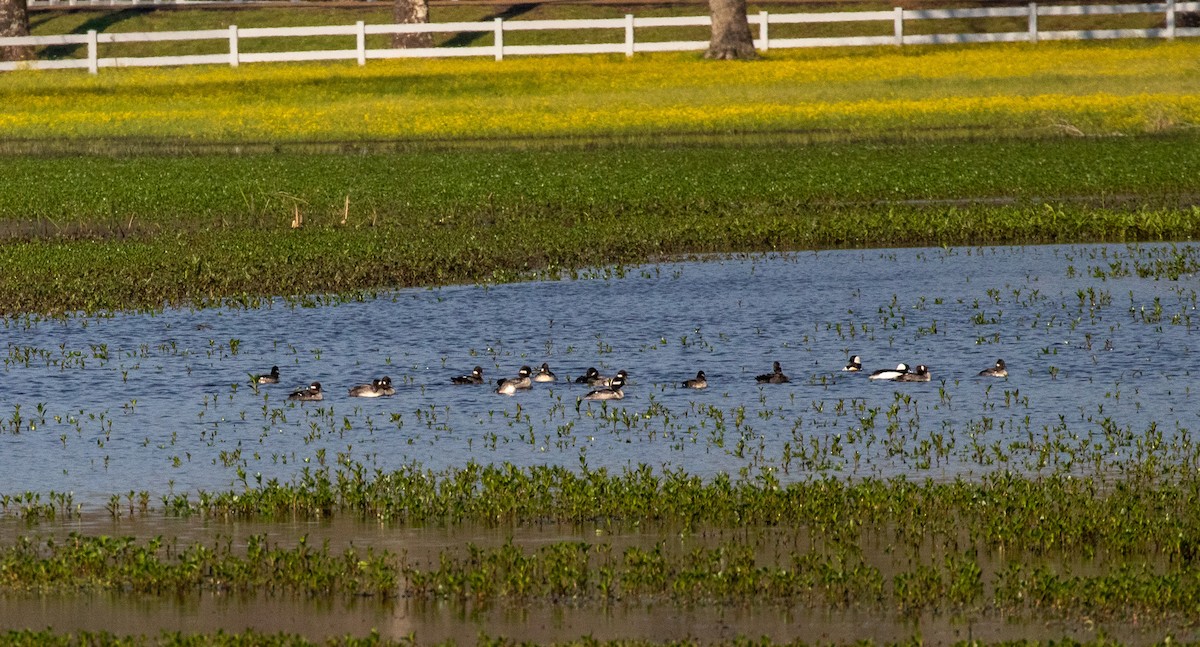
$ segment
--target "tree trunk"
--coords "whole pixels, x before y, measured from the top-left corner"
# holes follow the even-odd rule
[[[428,0],[395,0],[393,11],[394,22],[398,24],[424,24],[429,22],[429,9]],[[394,48],[410,48],[433,47],[432,33],[411,33],[409,34],[394,34],[392,42]]]
[[[27,5],[27,0],[0,0],[0,37],[20,37],[29,35],[29,25]],[[34,59],[34,48],[30,46],[13,47],[0,47],[0,61],[20,61]]]
[[[728,59],[751,60],[759,58],[755,48],[747,17],[747,0],[708,0],[712,22],[712,31],[709,49],[705,52],[705,59]]]

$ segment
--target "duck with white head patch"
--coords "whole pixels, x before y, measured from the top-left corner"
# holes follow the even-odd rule
[[[513,378],[497,380],[498,385],[495,392],[499,394],[509,395],[513,395],[519,390],[527,390],[531,388],[532,384],[531,376],[532,372],[532,368],[528,366],[522,366],[519,371],[517,377]]]
[[[928,369],[925,365],[919,365],[911,372],[907,372],[892,379],[892,381],[901,382],[927,382],[931,381],[931,375]]]
[[[557,378],[555,374],[550,369],[547,363],[544,362],[541,366],[538,371],[533,377],[533,381],[542,383],[555,382]]]
[[[1005,361],[999,358],[993,366],[983,370],[978,373],[978,376],[989,377],[1003,378],[1008,376],[1008,373]]]
[[[484,383],[483,370],[481,366],[476,366],[470,374],[452,377],[451,380],[452,384],[461,385],[476,385]]]
[[[900,376],[908,373],[908,366],[904,363],[899,363],[895,369],[884,369],[873,372],[868,379],[875,380],[894,380]]]
[[[306,388],[297,390],[293,392],[288,396],[288,400],[295,401],[319,401],[323,400],[323,392],[320,382],[313,382]]]
[[[625,382],[625,371],[621,370],[614,377],[610,379],[608,386],[603,387],[593,390],[583,397],[583,400],[618,400],[624,398],[623,389]]]

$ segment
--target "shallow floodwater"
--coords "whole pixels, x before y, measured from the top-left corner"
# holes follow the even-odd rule
[[[114,494],[146,490],[156,499],[165,493],[237,489],[261,479],[291,480],[303,469],[348,459],[388,471],[413,462],[434,470],[477,462],[626,468],[641,464],[702,475],[773,472],[784,481],[819,475],[969,477],[993,471],[1094,470],[1187,440],[1200,412],[1190,393],[1196,325],[1196,276],[1139,277],[1136,269],[1196,249],[1159,245],[833,251],[671,263],[597,271],[577,278],[504,285],[404,290],[365,301],[310,307],[282,301],[256,310],[208,309],[51,321],[9,320],[0,332],[6,350],[0,395],[0,493],[68,491],[77,503],[99,508]],[[509,397],[493,393],[491,386],[454,386],[449,380],[480,364],[491,381],[547,361],[561,381]],[[578,402],[588,388],[564,382],[591,366],[607,374],[626,368],[631,379],[620,402]],[[930,383],[880,383],[840,370],[854,353],[862,356],[866,372],[903,362],[930,366]],[[399,391],[390,398],[349,398],[349,387],[389,375]],[[314,381],[324,384],[327,399],[318,403],[287,402],[286,395]],[[775,360],[792,379],[787,385],[757,385],[754,376],[769,371]],[[248,377],[279,365],[283,383],[252,388]],[[1003,380],[975,376],[1001,357],[1012,374]],[[711,386],[702,392],[679,387],[704,369]]]
[[[706,260],[600,270],[566,280],[400,291],[365,301],[313,307],[282,300],[258,310],[217,309],[54,321],[8,320],[0,331],[5,347],[0,407],[0,494],[68,492],[85,513],[34,526],[14,517],[0,520],[1,536],[122,535],[241,545],[249,534],[266,534],[272,542],[367,546],[430,561],[446,546],[591,540],[646,547],[682,539],[647,529],[609,536],[609,528],[399,528],[349,519],[263,524],[148,515],[114,519],[103,510],[112,495],[146,491],[153,507],[161,495],[244,488],[266,479],[292,480],[303,470],[353,461],[384,470],[415,464],[437,471],[475,462],[682,470],[700,476],[773,474],[783,481],[825,476],[977,477],[994,471],[1104,473],[1143,461],[1200,468],[1192,432],[1200,411],[1190,393],[1197,301],[1196,246],[1151,245],[841,251]],[[719,641],[741,636],[832,642],[1040,639],[1160,641],[1161,625],[998,617],[995,613],[900,618],[889,609],[816,610],[726,605],[555,603],[481,609],[400,599],[313,600],[297,596],[233,596],[209,592],[171,598],[114,594],[0,596],[0,625],[9,628],[110,631],[119,634],[255,629],[299,633],[313,639],[377,631],[384,637],[471,643],[481,634],[542,642],[590,637]],[[547,361],[562,381],[508,397],[487,386],[453,386],[449,378],[481,365],[490,381]],[[580,402],[588,388],[565,382],[591,366],[632,376],[623,401]],[[840,369],[857,353],[868,372],[903,362],[930,366],[930,383],[875,382]],[[399,391],[391,398],[349,399],[349,387],[388,374]],[[315,380],[327,388],[324,402],[296,404],[285,397]],[[775,360],[792,379],[785,385],[755,384]],[[284,383],[252,388],[249,377],[279,365]],[[1012,373],[1003,380],[976,376],[1002,357]],[[679,385],[704,369],[712,386],[700,392]],[[1195,639],[1194,626],[1175,627],[1175,638]]]

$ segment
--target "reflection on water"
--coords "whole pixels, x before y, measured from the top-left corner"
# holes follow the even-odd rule
[[[1014,634],[1030,641],[1062,640],[1095,641],[1101,638],[1121,644],[1145,644],[1163,639],[1160,631],[1133,625],[1095,623],[1090,620],[1066,623],[1048,623],[1018,618],[973,618],[944,614],[926,614],[910,620],[898,620],[883,612],[786,610],[742,605],[687,607],[665,604],[503,609],[464,614],[448,605],[360,602],[325,604],[289,599],[232,600],[216,594],[181,600],[132,600],[122,596],[96,596],[85,599],[0,598],[0,617],[9,629],[54,627],[58,631],[106,631],[118,635],[156,635],[161,631],[192,633],[253,629],[265,633],[299,633],[313,640],[366,635],[373,627],[384,639],[401,640],[414,635],[419,644],[475,644],[481,635],[502,636],[514,641],[544,644],[577,640],[586,635],[596,640],[642,640],[664,643],[689,637],[710,644],[732,641],[739,637],[768,637],[781,644],[802,637],[807,643],[836,644],[897,644],[919,636],[923,644],[955,644],[972,639],[990,643],[1013,639]],[[1173,635],[1186,641],[1189,631]]]
[[[1102,637],[1132,645],[1160,641],[1167,631],[1178,640],[1196,640],[1198,630],[1186,619],[1130,623],[1122,618],[1086,618],[1047,621],[1044,616],[1010,616],[987,610],[906,616],[885,605],[859,604],[850,609],[811,608],[798,604],[729,601],[682,605],[664,599],[562,600],[466,609],[459,601],[421,601],[403,598],[320,598],[282,594],[241,595],[209,591],[173,596],[139,596],[116,593],[0,595],[0,627],[37,630],[52,627],[58,632],[105,631],[118,635],[156,635],[161,631],[192,633],[237,632],[250,629],[260,632],[299,634],[313,641],[372,632],[397,641],[413,635],[419,644],[443,643],[474,644],[481,634],[540,644],[571,641],[587,635],[597,640],[640,640],[664,642],[690,637],[709,643],[767,636],[779,644],[801,638],[810,643],[849,644],[867,640],[894,645],[918,635],[927,644],[952,644],[974,639],[988,643],[1014,639],[1095,641]],[[211,523],[151,516],[133,521],[86,514],[81,518],[30,527],[16,520],[0,521],[0,533],[6,541],[16,536],[61,537],[70,532],[143,537],[172,536],[184,542],[244,544],[250,534],[264,533],[282,545],[292,545],[303,535],[311,546],[328,542],[334,551],[353,545],[391,551],[413,562],[435,563],[440,550],[451,545],[491,548],[510,542],[531,551],[555,541],[603,541],[619,552],[630,546],[684,553],[701,546],[715,546],[734,537],[755,546],[759,559],[769,563],[794,542],[789,529],[715,529],[684,535],[648,528],[626,534],[598,533],[596,528],[543,526],[500,530],[485,528],[397,528],[357,521],[345,516],[321,522],[262,523]],[[867,543],[867,563],[894,564],[891,544],[887,540]]]
[[[347,459],[387,470],[415,461],[433,470],[474,461],[620,468],[642,464],[703,475],[774,469],[783,481],[817,474],[954,477],[1002,469],[1044,470],[1082,459],[1042,442],[1051,433],[1108,460],[1136,454],[1148,428],[1170,435],[1193,426],[1200,409],[1190,395],[1195,277],[1155,280],[1113,270],[1172,248],[1050,247],[841,251],[651,265],[571,280],[401,291],[374,300],[311,308],[283,305],[257,310],[173,311],[60,321],[10,321],[0,332],[6,351],[0,404],[3,492],[73,492],[75,501],[99,507],[113,494],[144,490],[153,494],[241,488],[240,476],[291,479],[302,469]],[[587,388],[559,382],[505,398],[484,387],[450,385],[450,378],[482,365],[489,382],[545,361],[563,379],[595,366],[607,374],[627,368],[631,382],[620,402],[577,402]],[[867,371],[902,363],[929,365],[934,379],[926,384],[875,383],[840,371],[851,354],[861,354]],[[349,387],[389,375],[399,391],[391,398],[349,399]],[[286,403],[287,393],[319,380],[328,392],[322,403]],[[779,360],[790,384],[757,386],[753,377],[767,371]],[[249,375],[281,367],[282,384],[251,388]],[[1000,357],[1012,373],[1005,381],[975,377]],[[709,378],[708,390],[682,389],[679,383],[702,369]]]

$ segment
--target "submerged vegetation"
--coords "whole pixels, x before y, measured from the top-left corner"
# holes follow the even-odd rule
[[[825,479],[782,486],[765,477],[741,482],[719,477],[707,483],[679,472],[656,478],[647,468],[619,475],[538,468],[524,470],[509,466],[474,466],[444,474],[396,473],[361,482],[361,470],[319,475],[297,486],[265,488],[208,498],[197,508],[180,499],[166,505],[173,512],[197,510],[213,517],[290,514],[334,515],[338,510],[367,515],[398,509],[390,524],[500,525],[512,529],[562,524],[582,530],[576,540],[472,544],[407,551],[405,555],[311,547],[301,536],[293,549],[270,545],[263,535],[206,545],[79,536],[41,540],[22,537],[0,549],[0,589],[8,592],[112,590],[146,594],[185,593],[209,589],[277,594],[398,596],[414,600],[448,600],[477,606],[560,603],[604,605],[659,601],[687,604],[765,604],[814,609],[853,608],[906,616],[930,611],[985,614],[1039,613],[1052,618],[1087,616],[1172,624],[1193,617],[1200,607],[1200,482],[1194,476],[1177,481],[1022,476],[998,473],[978,481],[930,482]]]

